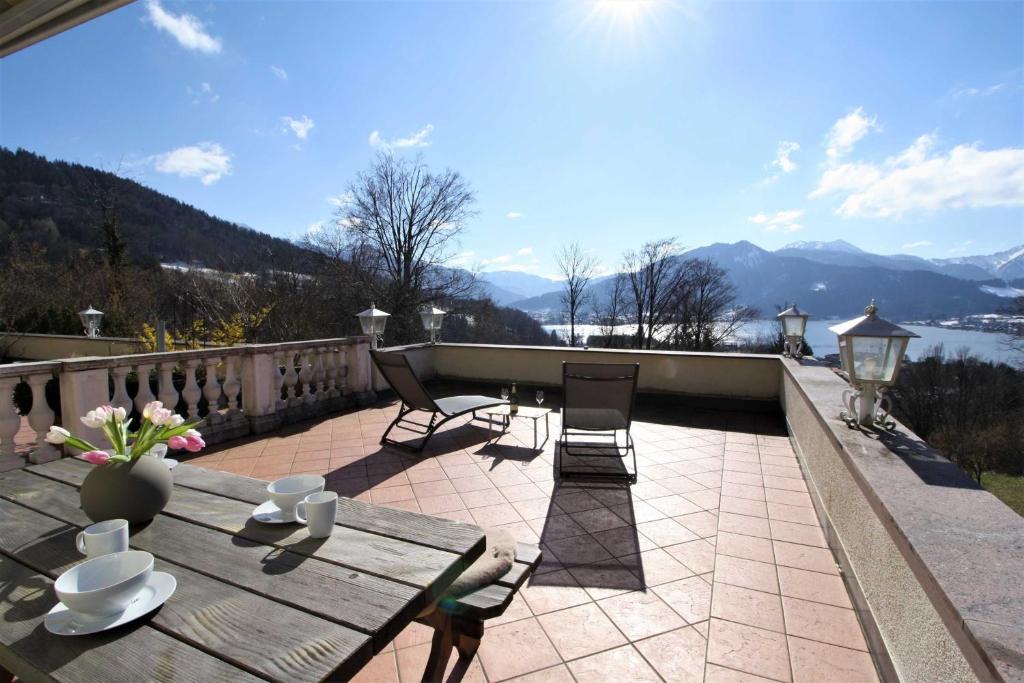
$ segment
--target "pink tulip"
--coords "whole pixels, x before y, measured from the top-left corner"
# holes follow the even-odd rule
[[[167,444],[169,448],[176,450],[187,449],[187,439],[182,436],[174,436],[169,438]]]
[[[194,436],[186,437],[186,444],[185,449],[189,452],[195,453],[200,451],[206,445],[204,441],[201,437]]]
[[[109,460],[110,456],[105,452],[96,450],[97,451],[89,451],[81,454],[81,458],[95,465],[103,465]]]

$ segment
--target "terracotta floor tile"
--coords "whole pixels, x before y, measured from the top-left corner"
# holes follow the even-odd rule
[[[432,515],[466,508],[459,494],[451,494],[435,496],[417,499],[421,510],[426,514]]]
[[[692,627],[686,627],[637,642],[635,646],[665,681],[676,683],[699,683],[703,682],[706,647],[706,639]]]
[[[742,484],[759,487],[763,487],[763,480],[760,473],[746,472],[742,472],[730,469],[723,469],[722,482],[726,482],[736,484]]]
[[[558,561],[567,566],[590,564],[594,562],[611,559],[611,555],[589,533],[556,540],[550,540],[542,536],[546,544],[553,552]]]
[[[723,583],[715,582],[713,589],[711,616],[718,618],[780,632],[784,632],[784,620],[780,598],[777,594],[766,593]]]
[[[539,574],[535,573],[520,590],[532,613],[538,615],[592,601],[590,597],[567,570],[560,569],[555,571]]]
[[[351,679],[351,683],[400,683],[398,668],[394,650],[380,652]]]
[[[767,504],[768,510],[768,516],[772,519],[776,519],[784,521],[819,526],[819,521],[813,508],[802,506],[792,506],[773,502]]]
[[[767,539],[771,538],[771,531],[768,520],[764,518],[738,514],[722,511],[719,514],[719,522],[718,527],[719,531],[758,537]]]
[[[486,621],[486,628],[490,629],[501,624],[516,621],[534,616],[521,593],[517,593],[504,613]]]
[[[871,657],[868,653],[790,636],[788,640],[795,683],[815,683],[829,681],[843,681],[843,683],[874,683],[879,680]]]
[[[412,484],[412,488],[417,498],[421,498],[441,495],[456,494],[456,490],[448,480],[436,480],[435,481],[423,482]]]
[[[697,492],[705,490],[705,486],[686,476],[672,476],[664,479],[660,479],[658,483],[674,494],[680,494]]]
[[[437,513],[437,516],[455,521],[466,522],[464,523],[474,524],[476,523],[468,509],[462,509],[460,510],[453,510],[443,513]]]
[[[637,529],[645,536],[661,547],[673,545],[697,539],[697,535],[693,533],[677,522],[671,519],[662,519],[637,525]]]
[[[769,479],[791,479],[799,481],[803,484],[803,476],[799,467],[773,465],[762,462],[762,471],[765,477]],[[788,488],[790,487],[781,485],[773,487],[777,488]],[[803,489],[792,489],[795,490],[805,490]],[[766,478],[766,486],[768,485]]]
[[[770,520],[771,537],[775,540],[814,546],[822,548],[828,547],[821,529],[817,527],[778,520]]]
[[[763,629],[712,618],[710,626],[707,661],[712,664],[716,664],[781,681],[791,681],[788,649],[785,635]]]
[[[702,509],[685,498],[680,495],[671,495],[660,498],[650,499],[646,502],[656,509],[668,516],[674,517],[703,511]]]
[[[551,503],[548,496],[540,498],[525,500],[514,501],[511,503],[518,513],[526,520],[545,518],[549,516],[561,514],[561,512],[555,505]]]
[[[705,683],[775,683],[770,679],[739,671],[707,663],[705,667]]]
[[[478,655],[489,680],[496,681],[522,675],[554,666],[561,663],[558,653],[547,637],[536,618],[532,617],[488,629],[486,636],[482,640]]]
[[[772,564],[774,560],[772,541],[768,539],[722,531],[717,535],[716,550],[719,554],[748,559]]]
[[[574,680],[569,670],[564,664],[547,669],[511,679],[508,679],[507,683],[574,683]]]
[[[625,503],[616,504],[609,507],[609,509],[629,524],[636,524],[665,518],[667,516],[643,501],[638,500]]]
[[[676,521],[681,524],[694,534],[700,537],[709,537],[717,535],[718,523],[718,513],[714,513],[706,511],[695,512],[695,513],[678,516],[673,518]]]
[[[555,515],[548,517],[528,520],[528,524],[546,541],[552,541],[577,535],[586,534],[585,530],[568,515]]]
[[[573,520],[587,531],[592,533],[625,526],[627,523],[606,507],[602,507],[570,514]]]
[[[479,490],[462,492],[458,494],[465,504],[467,508],[473,509],[497,505],[507,504],[507,502],[499,490],[495,488],[488,488]]]
[[[591,534],[613,557],[621,557],[657,548],[656,544],[637,532],[634,526],[629,525]]]
[[[482,475],[469,477],[451,480],[451,484],[459,493],[486,490],[494,490],[495,488],[488,478]]]
[[[407,499],[403,500],[399,500],[383,503],[382,506],[394,509],[399,509],[414,512],[423,512],[418,503],[415,499]]]
[[[534,499],[546,499],[547,495],[542,489],[532,482],[509,486],[503,486],[501,489],[502,494],[509,502],[513,502]]]
[[[634,485],[631,489],[633,496],[643,500],[648,501],[653,498],[664,497],[672,494],[672,491],[654,481],[645,481]]]
[[[742,484],[736,484],[728,482],[723,482],[721,489],[721,495],[742,498],[752,500],[764,501],[766,496],[764,488],[757,486],[753,486]]]
[[[666,547],[666,551],[692,571],[699,574],[712,571],[715,565],[715,547],[706,538]]]
[[[654,586],[689,577],[693,575],[691,571],[665,551],[659,548],[655,548],[641,553],[620,557],[619,561],[642,579],[644,586]]]
[[[712,596],[712,586],[700,576],[694,576],[654,587],[654,592],[679,614],[690,624],[707,620],[710,616]]]
[[[757,517],[768,518],[768,513],[765,502],[757,500],[753,500],[728,496],[722,496],[720,503],[720,511]]]
[[[763,478],[765,488],[770,488],[801,492],[807,492],[807,488],[803,479],[798,475],[794,477],[784,476],[770,476],[766,473]],[[762,470],[766,469],[763,465]]]
[[[782,595],[843,607],[852,607],[846,587],[840,576],[782,566],[778,568],[780,588]]]
[[[661,683],[661,679],[639,653],[629,645],[607,651],[567,663],[577,683],[606,683],[610,681],[628,681],[638,683]]]
[[[541,615],[538,620],[563,659],[568,661],[625,644],[627,640],[596,604],[588,603],[576,607]]]
[[[643,582],[629,568],[617,559],[613,559],[586,565],[569,566],[568,570],[577,582],[587,593],[592,599],[597,600],[643,589]]]
[[[682,494],[686,499],[705,510],[713,510],[719,507],[720,494],[718,489]]]
[[[777,541],[773,541],[776,564],[830,574],[839,574],[833,555],[829,549]]]
[[[431,647],[429,643],[401,649],[395,651],[401,683],[419,683],[422,679]],[[479,658],[475,658],[466,666],[453,651],[446,668],[445,677],[446,681],[457,667],[461,669],[467,667],[459,680],[463,683],[487,683]]]
[[[559,490],[554,494],[553,499],[560,509],[568,513],[581,512],[587,510],[603,507],[602,503],[587,492],[578,489],[564,488]]]
[[[411,483],[421,483],[425,482],[443,480],[447,478],[443,470],[439,467],[432,467],[430,468],[422,468],[418,469],[412,468],[406,471],[406,475]]]
[[[786,632],[790,635],[858,650],[866,650],[866,645],[859,622],[853,610],[786,597],[782,597],[786,624]]]
[[[627,593],[602,600],[597,603],[623,633],[631,641],[645,638],[687,625],[685,621],[652,591]]]
[[[513,522],[522,521],[519,515],[513,507],[507,503],[475,508],[470,508],[470,511],[477,524],[484,527],[488,527]]]
[[[477,476],[483,476],[483,470],[475,463],[470,464],[446,464],[441,466],[447,478],[454,480],[454,479]]]
[[[720,554],[716,558],[716,563],[714,574],[716,582],[721,582],[770,593],[778,593],[779,590],[775,565]]]
[[[765,489],[765,499],[769,502],[775,502],[789,505],[809,507],[814,507],[808,493],[800,491],[790,491],[779,489]]]
[[[371,503],[380,504],[400,500],[414,499],[413,489],[409,486],[397,486],[378,489],[371,489],[370,494]]]

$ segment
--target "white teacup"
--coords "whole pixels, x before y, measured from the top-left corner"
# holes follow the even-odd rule
[[[141,551],[128,551],[110,554],[87,560],[61,574],[53,585],[61,602],[73,611],[98,616],[108,616],[124,611],[148,581],[153,569],[154,559],[150,553]]]
[[[162,443],[158,444],[154,444],[149,450],[147,454],[154,457],[158,459],[164,459],[168,451],[168,447],[167,444]]]
[[[317,475],[294,475],[274,481],[266,487],[271,499],[280,510],[284,519],[289,520],[294,520],[295,506],[309,495],[323,491],[326,483],[324,477]]]
[[[338,498],[337,493],[330,491],[323,491],[306,496],[304,500],[297,503],[294,509],[294,517],[299,523],[307,525],[310,538],[328,538],[333,531],[337,514]]]
[[[92,524],[76,535],[76,546],[79,552],[90,558],[93,558],[108,554],[127,551],[129,547],[129,524],[127,520],[121,519],[114,519]]]

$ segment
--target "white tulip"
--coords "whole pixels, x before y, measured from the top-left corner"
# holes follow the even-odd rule
[[[119,423],[123,423],[127,416],[127,411],[122,407],[117,407],[112,411],[112,416],[115,422]]]
[[[101,428],[106,421],[104,416],[98,414],[96,410],[91,410],[86,415],[81,417],[80,420],[86,427],[93,428]]]
[[[71,436],[70,432],[67,430],[57,426],[51,426],[48,433],[45,437],[45,441],[51,444],[59,445],[66,442],[67,438]]]
[[[175,414],[171,416],[166,424],[167,427],[172,429],[181,426],[185,421],[183,417],[179,415]]]
[[[155,411],[164,407],[162,401],[156,400],[148,403],[143,409],[142,414],[145,419],[151,419],[154,412]]]
[[[198,430],[194,429],[188,429],[184,434],[185,437],[201,438],[201,434]]]

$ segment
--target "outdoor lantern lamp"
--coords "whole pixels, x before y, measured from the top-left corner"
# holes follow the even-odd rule
[[[852,427],[858,425],[870,427],[876,425],[891,429],[895,423],[888,419],[890,407],[889,398],[884,395],[885,388],[894,384],[897,377],[910,339],[920,336],[877,316],[877,307],[873,299],[865,309],[863,316],[829,328],[838,335],[841,364],[848,375],[852,388],[843,393],[844,409],[840,416]]]
[[[104,313],[95,309],[90,307],[78,313],[86,336],[94,338],[99,336],[100,328],[100,323]]]
[[[441,331],[442,322],[446,312],[432,306],[428,306],[421,309],[420,315],[424,328],[430,332],[430,340],[431,344],[436,343],[436,335]]]
[[[383,343],[383,335],[387,320],[390,316],[390,314],[375,308],[375,304],[371,303],[371,307],[355,315],[360,321],[363,334],[369,335],[371,348],[376,349],[378,345]]]
[[[798,359],[802,357],[803,341],[809,314],[800,311],[795,304],[778,314],[777,319],[781,320],[785,339],[784,346],[784,356]]]

